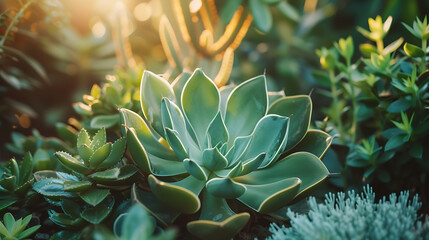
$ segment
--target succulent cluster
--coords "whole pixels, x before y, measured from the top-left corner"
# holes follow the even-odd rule
[[[241,230],[250,218],[248,213],[236,213],[228,206],[227,199],[237,199],[253,210],[263,213],[269,213],[283,207],[298,196],[327,177],[328,171],[320,159],[332,141],[331,137],[320,131],[313,131],[307,137],[312,105],[309,96],[283,97],[270,104],[268,98],[265,77],[261,76],[248,80],[228,92],[219,91],[215,84],[198,68],[186,81],[180,96],[176,96],[174,89],[166,80],[148,71],[144,72],[141,85],[141,102],[144,118],[127,109],[120,109],[124,130],[132,158],[141,171],[149,175],[148,182],[152,194],[141,192],[136,189],[139,200],[149,208],[161,222],[167,223],[174,220],[180,213],[191,214],[201,210],[199,220],[188,223],[187,227],[192,234],[205,239],[228,239]],[[153,198],[166,207],[154,206]],[[163,208],[163,214],[157,213],[155,208]]]
[[[62,151],[56,152],[55,155],[64,168],[68,169],[70,173],[47,170],[34,173],[36,181],[33,186],[34,190],[42,195],[51,203],[55,205],[60,206],[64,213],[59,213],[53,210],[49,210],[50,219],[58,225],[67,228],[80,228],[85,226],[87,222],[94,224],[98,224],[106,218],[112,210],[115,200],[112,195],[112,191],[122,190],[130,187],[136,179],[137,168],[131,164],[126,164],[121,161],[126,147],[126,140],[123,138],[117,139],[114,143],[106,142],[106,132],[103,127],[91,138],[84,128],[80,131],[77,138],[77,147],[78,155],[74,156]]]
[[[0,167],[0,212],[16,202],[20,200],[25,200],[27,193],[31,188],[33,181],[33,159],[31,154],[27,153],[22,160],[19,165],[15,159],[11,159],[7,167]]]

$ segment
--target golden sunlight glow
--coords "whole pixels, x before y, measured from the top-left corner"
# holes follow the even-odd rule
[[[201,0],[192,0],[189,5],[190,11],[191,13],[195,13],[199,11],[202,6],[202,4]]]
[[[89,26],[94,36],[99,38],[104,36],[106,32],[106,27],[101,20],[97,17],[92,17],[89,22]]]
[[[152,7],[150,4],[146,3],[139,3],[134,9],[134,15],[137,20],[143,22],[147,20],[151,17],[152,13]]]

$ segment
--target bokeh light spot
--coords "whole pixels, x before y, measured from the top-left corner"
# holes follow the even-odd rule
[[[142,21],[143,22],[147,20],[151,17],[152,13],[152,8],[150,4],[146,3],[139,3],[134,9],[133,14],[134,12],[134,16],[138,21]]]

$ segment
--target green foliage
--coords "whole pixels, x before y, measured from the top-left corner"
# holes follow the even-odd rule
[[[39,225],[34,226],[27,229],[26,228],[29,223],[33,215],[29,215],[23,219],[21,218],[17,220],[13,217],[11,213],[6,213],[3,217],[3,222],[0,222],[0,239],[3,240],[14,240],[29,239],[28,237],[30,236],[38,230],[41,226]]]
[[[0,211],[4,210],[13,204],[20,200],[24,200],[28,192],[31,188],[33,181],[33,158],[31,154],[27,153],[19,164],[17,162],[14,158],[11,159],[6,167],[0,167]]]
[[[287,214],[291,221],[291,227],[280,227],[274,223],[269,227],[272,234],[267,240],[288,239],[298,240],[311,239],[388,239],[429,239],[429,221],[427,218],[419,221],[420,218],[417,212],[421,206],[417,196],[409,201],[409,191],[401,192],[399,197],[395,194],[391,194],[388,200],[384,197],[378,202],[375,201],[375,194],[368,185],[361,194],[357,194],[353,190],[348,192],[347,196],[343,193],[333,194],[331,193],[327,194],[324,203],[317,204],[315,197],[311,197],[308,202],[310,210],[307,214],[301,215],[293,212],[289,210]]]
[[[317,73],[318,79],[324,82],[328,79],[332,97],[332,106],[324,111],[329,116],[329,121],[317,125],[323,129],[335,129],[330,133],[339,135],[338,143],[350,147],[346,162],[348,166],[364,169],[363,181],[370,181],[376,179],[385,182],[395,181],[389,185],[398,187],[405,183],[404,179],[411,180],[413,186],[420,186],[429,172],[429,165],[423,160],[428,156],[426,139],[429,133],[429,119],[427,115],[429,79],[426,61],[427,53],[427,34],[428,30],[426,18],[422,21],[417,18],[412,28],[404,24],[413,35],[421,40],[421,48],[406,42],[403,48],[406,55],[400,55],[400,48],[404,40],[400,38],[392,43],[385,47],[383,40],[388,35],[392,22],[392,17],[388,18],[384,23],[379,15],[375,20],[369,18],[369,31],[362,28],[357,28],[365,37],[374,42],[376,46],[369,43],[361,44],[360,49],[364,57],[354,62],[353,57],[354,48],[352,38],[340,39],[331,50],[322,49],[318,52],[322,66],[328,73]],[[342,59],[331,57],[327,60],[329,56],[341,55]]]
[[[66,197],[79,197],[89,205],[95,206],[107,198],[110,192],[108,188],[113,188],[116,186],[124,186],[128,185],[133,181],[132,178],[137,172],[137,168],[132,165],[120,163],[126,147],[125,139],[121,138],[112,144],[111,142],[106,142],[106,132],[103,127],[91,138],[84,128],[79,132],[77,140],[77,147],[79,155],[75,157],[65,152],[60,151],[55,153],[55,155],[63,167],[72,171],[73,175],[60,172],[50,171],[40,171],[35,174],[37,183],[32,186],[34,190],[48,198],[56,201]]]
[[[175,238],[176,232],[173,230],[167,230],[155,235],[156,230],[156,223],[154,218],[150,216],[143,206],[139,204],[134,204],[127,212],[120,215],[116,220],[114,226],[115,235],[120,239],[127,240],[132,240],[145,239],[149,240],[156,239],[171,240]]]
[[[283,97],[271,103],[269,101],[265,77],[259,76],[246,81],[228,92],[219,91],[213,82],[198,68],[185,82],[180,99],[175,93],[174,88],[164,79],[146,70],[142,76],[141,101],[144,118],[127,109],[120,109],[123,126],[123,131],[127,138],[129,150],[134,161],[141,171],[149,175],[148,182],[153,195],[134,188],[134,198],[151,210],[160,221],[166,224],[171,222],[181,213],[191,214],[201,210],[199,220],[190,222],[186,225],[191,233],[205,239],[226,239],[232,237],[242,229],[249,219],[249,213],[237,214],[228,207],[227,199],[237,199],[253,210],[263,213],[273,212],[284,206],[327,177],[328,172],[320,159],[330,144],[331,138],[323,132],[312,132],[320,138],[306,138],[312,108],[311,99],[307,96]],[[315,145],[318,139],[323,139],[325,144]],[[160,180],[171,175],[170,181]],[[155,204],[153,198],[159,199],[159,203]],[[197,197],[202,194],[202,201]],[[288,153],[280,158],[283,152]]]
[[[73,104],[74,109],[82,118],[82,124],[83,128],[90,129],[110,128],[113,130],[119,131],[120,127],[120,117],[118,111],[119,108],[126,108],[138,111],[139,107],[139,83],[138,79],[141,74],[141,69],[129,69],[127,70],[117,70],[115,75],[110,75],[106,78],[107,82],[101,87],[96,84],[92,86],[90,94],[83,96],[84,103],[80,102]]]

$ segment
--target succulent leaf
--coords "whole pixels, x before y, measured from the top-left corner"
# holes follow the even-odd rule
[[[167,81],[161,77],[149,71],[144,71],[141,82],[140,92],[141,96],[140,95],[142,109],[145,117],[158,134],[163,135],[164,131],[162,124],[161,115],[161,103],[160,99],[165,97],[170,99],[174,101],[175,97],[173,89]]]
[[[173,151],[167,148],[156,139],[152,133],[149,127],[141,117],[137,114],[127,109],[120,109],[122,124],[123,122],[123,135],[128,137],[128,132],[129,128],[134,128],[134,133],[140,142],[145,146],[145,150],[152,155],[162,158],[169,159],[175,158],[175,155]]]
[[[112,167],[118,163],[121,159],[125,151],[126,145],[126,140],[125,138],[121,138],[117,140],[112,144],[110,155],[95,169],[98,171],[107,169]]]
[[[220,95],[216,86],[201,70],[196,69],[184,87],[181,98],[182,98],[182,108],[188,121],[192,126],[195,132],[198,141],[198,145],[202,148],[205,141],[205,135],[209,125],[217,114],[219,110]]]
[[[88,174],[91,170],[81,162],[76,159],[69,154],[65,152],[56,152],[54,155],[56,156],[63,166],[71,170],[78,172],[82,174]]]
[[[111,152],[112,147],[112,143],[106,143],[101,147],[96,150],[90,158],[89,161],[89,165],[91,169],[95,169],[108,157]]]
[[[312,187],[327,177],[329,172],[323,163],[313,154],[305,152],[299,152],[290,155],[278,161],[270,167],[256,170],[246,175],[234,178],[235,181],[240,183],[254,185],[267,184],[280,181],[284,179],[295,177],[299,178],[301,182],[298,195]],[[308,171],[308,169],[312,169],[312,171]]]
[[[290,129],[294,130],[289,132],[288,137],[287,145],[285,151],[289,150],[299,143],[305,135],[309,127],[311,117],[312,105],[310,97],[305,95],[300,96],[283,97],[272,104],[269,109],[267,114],[277,114],[283,116],[290,116]]]
[[[178,182],[172,183],[162,182],[152,175],[150,175],[148,179],[149,184],[151,189],[154,194],[159,200],[173,209],[180,212],[190,214],[197,212],[200,208],[201,204],[198,196],[200,192],[204,186],[204,182],[198,180],[191,176],[184,179]]]
[[[106,143],[106,132],[105,128],[101,128],[95,135],[92,140],[90,144],[90,148],[94,151],[95,151],[101,147]]]
[[[272,212],[284,206],[284,204],[289,202],[295,198],[298,193],[301,182],[299,178],[294,177],[290,178],[286,178],[282,180],[275,182],[266,184],[256,185],[244,184],[246,190],[244,194],[237,199],[242,202],[254,210],[261,213],[267,213]]]
[[[319,158],[321,159],[324,155],[330,146],[333,140],[333,137],[326,133],[322,131],[318,130],[309,130],[305,136],[292,150],[292,152],[308,152],[313,154]]]
[[[195,161],[191,159],[184,159],[183,164],[188,173],[192,176],[201,181],[207,181],[208,177],[208,170],[206,170]]]
[[[241,84],[232,91],[228,99],[225,116],[225,124],[228,130],[230,138],[229,139],[230,145],[238,136],[246,136],[251,133],[260,119],[267,113],[268,103],[268,99],[265,80],[265,76],[259,76],[254,78],[253,78],[246,81]]]
[[[213,178],[207,182],[206,185],[207,192],[219,198],[223,198],[232,199],[238,198],[246,192],[246,187],[242,184],[235,182],[229,178]]]
[[[282,153],[287,140],[289,127],[289,118],[271,114],[264,117],[259,121],[254,130],[252,134],[252,138],[245,152],[241,157],[242,160],[252,159],[259,155],[260,153],[264,152],[266,153],[265,158],[259,168],[263,168],[269,166],[272,162],[276,160],[280,153]]]

